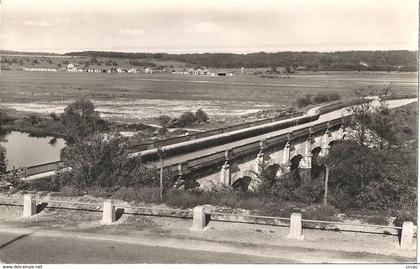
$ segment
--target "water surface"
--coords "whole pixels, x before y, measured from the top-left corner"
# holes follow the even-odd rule
[[[21,167],[26,167],[60,160],[60,150],[65,146],[65,142],[63,139],[57,138],[55,144],[50,143],[53,137],[31,137],[30,134],[13,131],[5,135],[6,141],[2,143],[6,149],[7,168],[9,169]]]

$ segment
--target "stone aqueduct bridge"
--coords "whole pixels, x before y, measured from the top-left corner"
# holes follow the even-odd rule
[[[189,184],[198,184],[203,187],[219,183],[230,185],[245,187],[252,186],[258,181],[257,176],[263,162],[271,171],[273,171],[279,175],[288,170],[293,170],[297,168],[302,172],[309,174],[312,167],[313,160],[319,156],[324,156],[328,154],[331,143],[337,140],[343,139],[347,133],[345,129],[345,123],[348,122],[350,115],[333,120],[315,124],[310,122],[303,124],[302,128],[295,126],[294,130],[290,132],[286,131],[281,134],[272,136],[259,140],[215,151],[205,155],[195,154],[184,154],[185,158],[176,156],[167,160],[163,159],[163,166],[177,172],[179,177],[178,183],[185,182],[187,188]],[[153,161],[154,166],[160,167],[161,161]],[[148,157],[147,152],[142,152],[144,157]]]
[[[246,180],[255,182],[262,162],[270,166],[268,168],[280,174],[286,170],[299,168],[301,172],[309,172],[313,165],[313,160],[318,156],[327,155],[332,142],[346,137],[346,125],[351,117],[344,113],[346,105],[338,103],[323,107],[306,115],[279,121],[269,120],[260,125],[237,130],[237,126],[229,127],[221,133],[214,134],[213,130],[198,134],[193,138],[180,137],[157,142],[167,155],[162,158],[165,169],[170,169],[178,173],[180,181],[184,181],[186,185],[192,184],[204,186],[221,182],[227,185],[234,185]],[[54,175],[56,169],[63,162],[54,162],[26,168],[25,179],[37,179]],[[143,162],[154,165],[159,168],[161,164],[156,145],[141,146],[132,156],[141,156]],[[417,98],[408,99],[403,100],[390,100],[387,106],[396,107],[417,101]]]

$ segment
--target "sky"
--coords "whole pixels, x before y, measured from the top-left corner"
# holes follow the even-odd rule
[[[11,50],[64,53],[70,51],[99,50],[133,52],[160,52],[175,53],[230,52],[238,53],[292,51],[389,50],[403,49],[416,50],[418,42],[418,0],[206,0],[38,0],[1,0],[0,49]]]

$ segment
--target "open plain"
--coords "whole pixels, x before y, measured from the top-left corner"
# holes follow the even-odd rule
[[[92,100],[103,117],[131,122],[155,118],[162,114],[177,116],[186,111],[194,111],[201,107],[209,115],[211,120],[234,119],[244,115],[264,110],[281,110],[292,106],[296,99],[306,94],[315,94],[321,92],[338,92],[344,100],[355,96],[354,90],[363,88],[365,93],[374,95],[389,88],[388,94],[411,94],[416,93],[417,73],[380,73],[336,72],[330,73],[320,72],[291,74],[288,78],[264,78],[254,75],[239,75],[231,77],[219,77],[184,75],[176,75],[167,73],[147,74],[112,74],[90,73],[47,72],[2,71],[0,85],[0,100],[3,106],[25,112],[48,113],[52,112],[61,113],[66,105],[78,99],[84,98]]]

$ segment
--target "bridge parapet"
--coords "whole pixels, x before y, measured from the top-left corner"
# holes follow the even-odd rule
[[[261,150],[269,149],[282,144],[287,150],[282,153],[288,155],[290,154],[290,144],[294,141],[301,139],[307,140],[309,135],[322,132],[323,135],[332,128],[342,126],[343,121],[341,120],[334,120],[314,125],[311,129],[307,127],[301,129],[294,132],[271,137],[268,138],[263,141],[256,141],[232,148],[227,151],[223,150],[198,157],[183,163],[183,165],[187,164],[191,173],[193,173],[207,167],[219,164],[224,165],[227,159],[229,163],[240,158],[254,154],[258,157],[258,153],[261,153]],[[284,156],[281,162],[282,164],[286,164],[289,160],[289,156]],[[311,149],[309,148],[307,157],[308,157]],[[345,117],[346,122],[350,117]],[[179,164],[174,164],[173,167],[175,167]],[[228,155],[225,153],[228,152]]]

